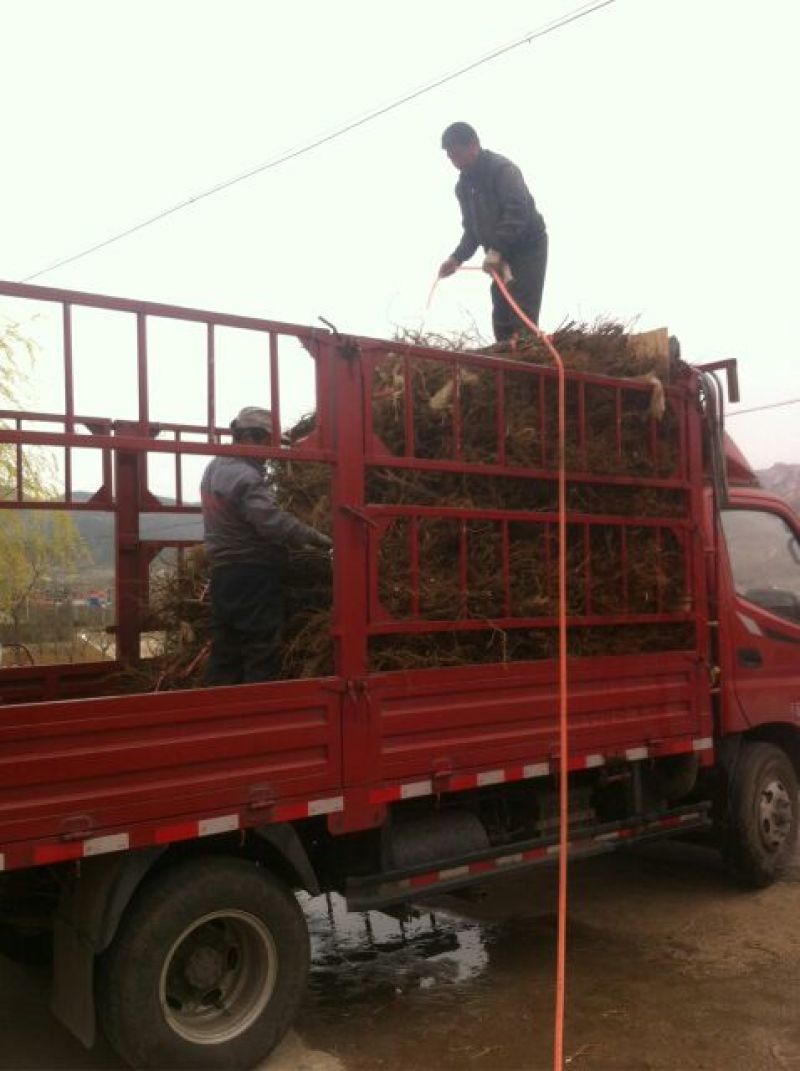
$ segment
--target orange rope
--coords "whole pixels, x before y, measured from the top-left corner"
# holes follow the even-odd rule
[[[559,840],[558,913],[553,1065],[554,1071],[563,1071],[563,1056],[565,999],[568,835],[569,806],[568,797],[568,664],[567,641],[567,560],[565,414],[565,379],[563,362],[550,337],[522,311],[498,273],[491,271],[491,276],[511,308],[519,318],[546,348],[555,365],[558,377],[558,575],[559,687]],[[428,301],[429,307],[438,281],[438,276],[431,289]],[[458,270],[483,271],[477,267],[463,267]]]

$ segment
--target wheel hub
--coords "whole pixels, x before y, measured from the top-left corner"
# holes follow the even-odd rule
[[[782,847],[791,831],[793,814],[793,803],[786,788],[780,779],[775,778],[767,783],[762,790],[759,801],[759,826],[762,842],[769,851],[776,852]]]
[[[242,1034],[262,1012],[271,998],[277,979],[277,949],[270,931],[260,918],[245,912],[231,909],[210,914],[198,919],[181,934],[165,959],[160,982],[160,1001],[165,1020],[176,1033],[193,1044],[212,1045],[220,1044]]]
[[[191,986],[197,989],[209,989],[218,985],[222,979],[225,972],[225,964],[221,951],[208,945],[204,945],[197,948],[192,952],[186,965],[185,972],[186,979]]]

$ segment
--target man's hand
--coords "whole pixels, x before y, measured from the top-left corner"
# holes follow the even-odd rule
[[[509,266],[500,252],[494,249],[487,249],[482,265],[482,270],[491,275],[498,274],[503,282],[507,284],[513,282],[513,276]]]
[[[503,257],[499,251],[492,249],[487,249],[482,265],[482,270],[487,273],[491,274],[492,272],[501,273],[503,264]]]
[[[441,265],[439,269],[439,278],[443,278],[451,276],[457,271],[460,266],[460,261],[452,256],[446,259]]]
[[[319,549],[330,550],[333,546],[333,542],[328,536],[323,533],[317,531],[312,545],[321,548]]]

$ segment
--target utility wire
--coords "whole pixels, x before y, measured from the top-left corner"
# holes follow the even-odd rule
[[[83,250],[57,260],[20,280],[27,282],[90,255],[150,226],[202,200],[255,176],[297,158],[397,109],[406,104],[522,46],[533,42],[614,2],[614,0],[594,0],[572,11],[473,61],[356,118],[313,140],[299,146],[229,179],[225,180]]]
[[[731,412],[731,411],[726,412],[726,419],[742,415],[760,411],[779,408],[800,403],[800,397],[794,399],[772,403]]]

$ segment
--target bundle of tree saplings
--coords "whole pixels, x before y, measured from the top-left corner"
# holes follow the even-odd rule
[[[370,669],[381,671],[553,657],[557,600],[557,384],[549,354],[540,342],[527,338],[513,350],[492,345],[476,352],[504,359],[498,370],[470,360],[471,350],[456,364],[418,353],[413,346],[435,342],[452,351],[453,341],[406,335],[374,368],[371,386],[373,432],[381,461],[367,468],[366,503],[399,509],[385,524],[377,548],[377,615],[384,627],[410,620],[449,623],[446,631],[373,636],[368,647]],[[682,489],[601,482],[595,478],[620,474],[649,479],[675,476],[680,456],[679,420],[664,389],[686,374],[678,359],[647,361],[619,324],[567,325],[553,336],[567,368],[599,377],[581,385],[568,380],[566,396],[566,459],[571,481],[568,487],[567,578],[571,652],[575,655],[618,654],[680,648],[693,643],[690,622],[642,622],[640,617],[688,611],[686,576],[688,546],[676,521],[685,516],[689,507]],[[288,611],[283,670],[286,679],[333,673],[331,560],[327,553],[309,550],[287,554]],[[199,598],[207,577],[201,554],[158,594],[153,606],[168,636],[158,672],[159,688],[199,684],[208,637],[207,604]],[[288,460],[270,464],[270,476],[281,506],[320,530],[330,531],[331,471],[325,464]],[[504,512],[504,518],[413,517],[414,506]],[[469,472],[392,466],[394,458],[460,462]],[[592,523],[592,517],[642,519],[643,524]],[[295,442],[314,428],[313,413],[292,435]],[[604,377],[629,379],[624,389]],[[596,624],[598,617],[615,617],[612,623]],[[636,625],[621,619],[636,614]]]

